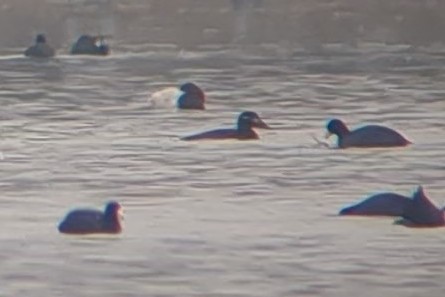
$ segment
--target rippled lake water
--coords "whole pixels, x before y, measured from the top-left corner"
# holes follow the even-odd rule
[[[237,48],[218,47],[186,52],[168,48],[140,49],[114,52],[110,57],[102,58],[60,56],[50,61],[29,60],[15,55],[0,58],[0,137],[1,165],[0,178],[0,262],[1,296],[250,296],[442,296],[445,288],[445,229],[410,229],[392,224],[392,219],[345,218],[336,216],[340,208],[375,192],[388,191],[408,195],[419,185],[423,185],[428,195],[440,205],[445,205],[445,69],[445,51],[412,50],[397,46],[364,45],[357,49],[331,48],[318,54],[284,52],[279,48],[264,46]],[[351,127],[366,123],[385,124],[400,131],[415,144],[405,149],[330,149],[317,143],[314,138],[323,139],[325,120],[334,117],[343,118]],[[56,231],[57,223],[71,207],[100,207],[109,199],[120,200],[126,211],[124,231],[120,236],[63,236]],[[239,111],[255,110],[274,130],[259,130],[260,141],[182,142],[178,137],[208,129],[233,125]],[[154,92],[191,80],[201,86],[208,96],[207,111],[178,111],[172,106],[155,106],[147,100]]]

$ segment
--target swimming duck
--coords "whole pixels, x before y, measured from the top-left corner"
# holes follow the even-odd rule
[[[390,216],[401,217],[401,219],[396,220],[394,224],[404,225],[410,227],[436,227],[445,225],[444,209],[439,209],[425,194],[423,189],[420,185],[411,198],[393,193],[383,193],[372,196],[354,205],[345,208],[340,211],[338,215],[351,215],[374,216]]]
[[[86,234],[103,233],[114,234],[121,233],[122,229],[121,225],[122,211],[121,205],[117,202],[112,201],[106,204],[104,212],[92,209],[76,209],[69,212],[58,226],[58,232],[70,234]]]
[[[109,54],[110,50],[109,45],[105,44],[104,37],[100,36],[82,35],[71,48],[71,55],[102,55],[104,56]]]
[[[327,132],[326,139],[333,134],[337,135],[338,139],[338,148],[359,147],[391,147],[406,146],[412,143],[406,139],[400,134],[398,132],[386,127],[377,125],[367,125],[351,131],[347,127],[340,119],[333,119],[328,122],[327,127]]]
[[[200,88],[194,83],[189,82],[180,86],[180,91],[184,92],[180,96],[177,101],[177,108],[182,109],[190,109],[205,110],[204,102],[205,104],[205,95],[201,88]]]
[[[214,139],[212,140],[221,139],[228,139],[249,140],[258,139],[259,137],[256,132],[252,129],[253,127],[267,129],[271,128],[259,117],[257,113],[250,111],[245,111],[239,115],[236,128],[228,129],[218,129],[205,132],[181,138],[183,140],[191,140]]]
[[[53,57],[55,54],[55,52],[53,48],[47,44],[46,38],[44,34],[38,34],[36,37],[34,45],[30,47],[25,50],[24,55],[28,57],[45,58]]]

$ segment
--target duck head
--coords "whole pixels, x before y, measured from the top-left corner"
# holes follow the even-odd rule
[[[113,201],[109,202],[108,202],[105,208],[104,219],[104,227],[108,229],[113,232],[121,232],[121,220],[123,220],[123,209],[121,205],[117,202]]]
[[[196,84],[188,82],[180,86],[180,91],[184,92],[179,98],[177,104],[179,108],[186,109],[199,109],[204,110],[205,108],[204,103],[205,105],[205,95],[203,91]]]
[[[238,130],[249,130],[254,127],[257,128],[267,129],[271,129],[258,115],[257,113],[250,111],[245,111],[240,114],[238,118]]]
[[[105,212],[105,216],[108,217],[115,217],[121,219],[123,218],[123,209],[121,205],[117,202],[115,201],[111,201],[106,204]]]
[[[46,38],[44,34],[38,34],[36,37],[35,42],[38,43],[46,43]]]
[[[187,82],[180,86],[180,90],[185,93],[187,94],[194,95],[198,97],[204,101],[205,100],[205,96],[204,93],[201,88],[199,88],[196,84],[189,82]]]
[[[339,137],[341,137],[349,133],[349,129],[347,127],[344,123],[344,122],[338,119],[332,119],[327,123],[326,128],[327,129],[326,138],[328,138],[332,135],[336,135]]]

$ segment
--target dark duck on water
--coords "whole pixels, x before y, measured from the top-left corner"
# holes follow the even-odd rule
[[[259,139],[258,134],[252,129],[255,128],[270,129],[270,127],[259,117],[257,113],[250,111],[245,111],[239,115],[236,128],[217,129],[181,138],[183,140],[216,140],[227,139],[248,140],[252,140]]]

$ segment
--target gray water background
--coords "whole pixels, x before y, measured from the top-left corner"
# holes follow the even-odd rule
[[[66,54],[66,47],[60,47],[58,57],[46,61],[27,59],[21,56],[18,44],[2,50],[6,53],[0,57],[0,151],[2,155],[0,175],[0,296],[266,296],[442,296],[445,286],[443,250],[444,229],[410,229],[392,225],[392,219],[342,218],[335,216],[340,208],[376,192],[387,191],[408,195],[419,185],[423,185],[429,197],[441,205],[445,204],[444,170],[445,122],[445,48],[438,46],[415,47],[402,43],[323,44],[315,50],[288,43],[266,43],[244,42],[242,36],[247,28],[234,29],[233,42],[197,44],[191,48],[180,43],[149,42],[129,43],[126,39],[112,38],[113,54],[108,57],[73,57]],[[323,139],[325,120],[333,117],[342,118],[352,127],[365,123],[378,123],[397,129],[415,143],[411,147],[400,149],[334,150],[318,144],[313,138]],[[124,232],[118,236],[62,236],[55,228],[68,209],[75,207],[100,207],[109,199],[119,200],[125,208]],[[241,110],[255,110],[274,130],[259,130],[260,141],[182,142],[178,137],[208,129],[232,125]],[[173,105],[154,106],[149,98],[153,93],[190,80],[202,86],[208,97],[207,111],[177,111]]]

